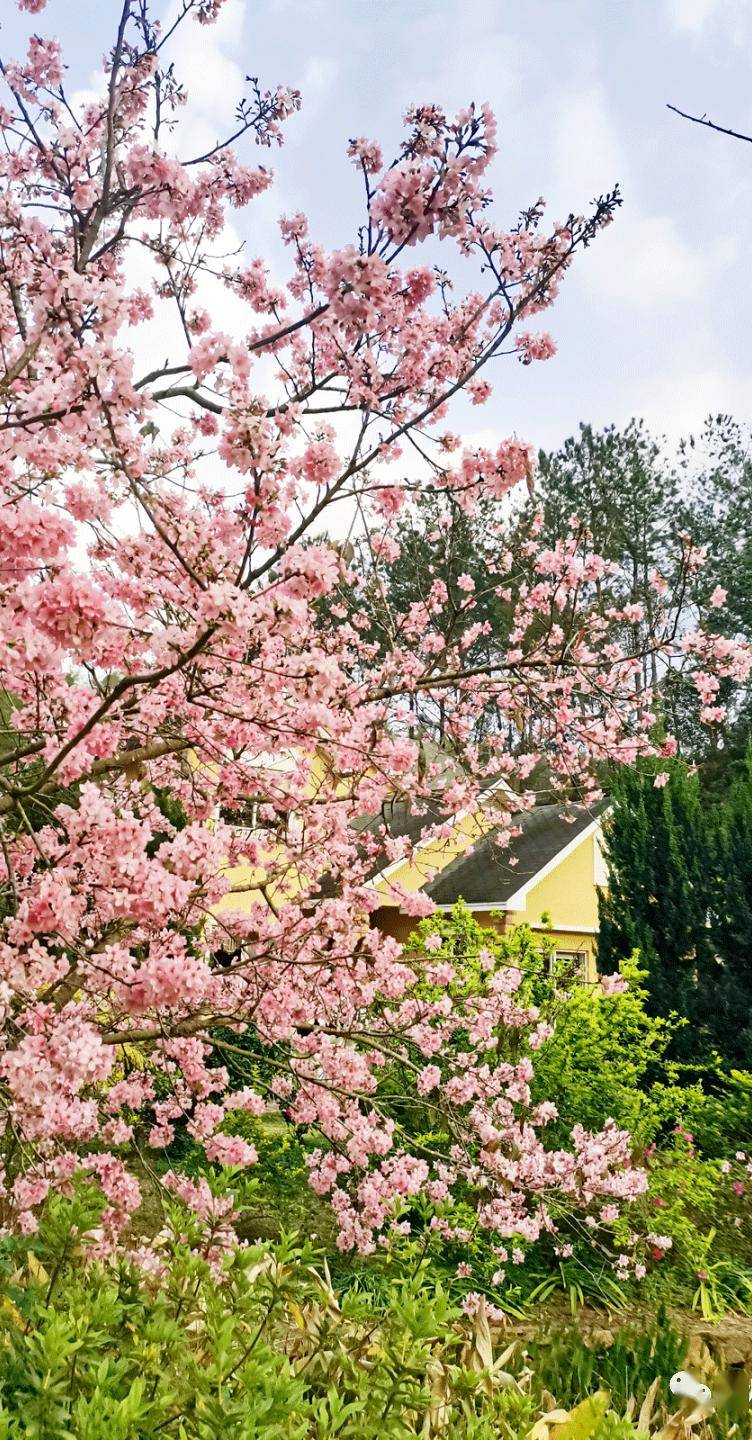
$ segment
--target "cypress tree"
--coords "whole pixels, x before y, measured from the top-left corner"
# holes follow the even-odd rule
[[[718,1036],[718,1048],[731,1064],[749,1065],[752,1057],[752,750],[748,754],[743,773],[732,785],[727,800],[717,807],[714,831],[715,871],[716,880],[712,917],[713,937],[720,969],[719,981],[713,994],[708,994],[708,1004]]]
[[[651,1014],[666,1016],[675,1011],[689,1022],[675,1034],[673,1057],[687,1063],[702,1063],[713,1047],[716,1028],[708,1011],[708,998],[719,971],[709,922],[712,894],[711,834],[699,782],[680,762],[662,763],[671,776],[667,785],[655,787],[656,764],[625,768],[613,780],[611,810],[605,824],[605,852],[609,870],[609,888],[599,895],[600,921],[598,955],[600,969],[609,973],[636,948],[640,953],[642,966],[647,972],[648,1008]]]

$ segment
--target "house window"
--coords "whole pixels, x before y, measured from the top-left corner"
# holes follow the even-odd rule
[[[244,833],[245,838],[255,835],[260,836],[276,836],[278,840],[294,845],[300,843],[303,835],[303,821],[299,814],[285,810],[279,810],[267,802],[263,802],[255,798],[237,801],[233,808],[223,807],[220,812],[221,818]]]
[[[239,800],[233,807],[222,807],[220,811],[220,818],[227,823],[249,832],[255,831],[259,824],[259,817],[258,813],[259,803],[256,799]]]
[[[556,948],[552,959],[555,960],[559,978],[562,984],[566,985],[586,980],[587,974],[587,957],[584,951],[565,950]]]

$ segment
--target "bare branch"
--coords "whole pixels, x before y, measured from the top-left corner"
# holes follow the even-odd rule
[[[699,116],[690,114],[667,102],[667,108],[679,116],[691,122],[725,135],[752,144],[752,136],[722,126],[712,121],[705,115]]]

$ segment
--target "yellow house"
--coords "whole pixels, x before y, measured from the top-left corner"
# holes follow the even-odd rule
[[[233,825],[241,854],[238,863],[226,865],[225,873],[231,888],[214,908],[214,915],[246,911],[261,900],[279,907],[299,896],[301,887],[295,859],[294,842],[302,824],[301,818],[289,799],[302,760],[306,764],[305,793],[313,800],[326,783],[326,794],[332,795],[333,764],[324,746],[319,744],[312,758],[300,755],[292,748],[272,753],[259,753],[253,763],[258,776],[258,787],[230,812],[218,812],[218,816]],[[348,794],[348,781],[335,776],[334,795],[345,799]],[[243,853],[243,842],[254,840],[255,863],[251,863]],[[283,838],[294,843],[290,849],[280,843]]]
[[[498,843],[496,828],[483,827],[483,801],[476,811],[455,817],[454,844],[444,841],[440,850],[436,842],[415,843],[416,816],[396,815],[392,822],[394,833],[409,833],[414,842],[411,857],[388,866],[372,879],[383,900],[371,921],[384,932],[403,942],[417,923],[400,907],[400,892],[423,891],[441,911],[449,911],[461,898],[479,923],[504,931],[522,922],[551,934],[559,957],[568,961],[583,978],[595,980],[598,919],[597,889],[607,885],[607,872],[601,848],[601,812],[577,804],[553,804],[538,807],[515,819],[520,832],[505,848]],[[422,818],[423,827],[437,823],[436,814]]]
[[[370,923],[403,943],[417,923],[403,907],[405,893],[427,893],[441,911],[449,911],[461,898],[481,924],[504,930],[522,922],[551,934],[558,955],[585,978],[594,979],[598,918],[597,891],[608,883],[601,847],[601,811],[574,804],[549,804],[515,817],[514,827],[521,831],[506,847],[498,844],[498,816],[492,800],[508,787],[501,779],[486,789],[472,808],[453,814],[445,810],[440,781],[434,798],[414,809],[406,800],[395,798],[377,815],[363,816],[356,828],[382,836],[403,837],[410,841],[410,854],[374,871],[370,882],[382,900]],[[242,859],[227,872],[232,889],[214,909],[217,914],[246,909],[263,897],[281,906],[299,894],[299,880],[292,855],[280,872],[281,850],[272,828],[259,827],[257,811],[284,804],[288,778],[297,762],[291,753],[259,757],[259,796],[245,807],[248,813],[238,817],[240,834],[262,838],[270,867]],[[318,756],[309,782],[313,794],[327,769],[326,756]],[[294,830],[297,816],[285,809],[288,836]],[[427,834],[435,826],[441,826],[440,837]],[[322,879],[322,894],[329,890],[327,879]]]

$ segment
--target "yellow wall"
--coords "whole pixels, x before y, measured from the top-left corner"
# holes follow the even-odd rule
[[[449,837],[431,841],[419,847],[412,857],[397,865],[388,877],[378,880],[375,887],[382,897],[383,906],[398,908],[399,900],[392,887],[390,880],[398,882],[402,890],[412,893],[421,889],[431,878],[471,845],[477,842],[490,826],[481,806],[456,820]],[[268,878],[262,867],[255,867],[245,864],[228,869],[227,875],[235,891],[227,894],[215,908],[215,914],[232,909],[243,911],[262,898],[257,886]],[[275,902],[283,903],[299,894],[298,879],[292,864],[282,884],[277,873],[280,851],[272,846],[269,851],[269,859],[275,873],[275,884],[270,893]]]
[[[537,884],[527,892],[522,917],[531,925],[539,924],[544,913],[551,915],[551,923],[564,930],[598,930],[598,911],[595,881],[595,857],[594,838],[591,834]]]
[[[595,958],[598,922],[595,837],[590,835],[534,886],[527,893],[513,910],[494,916],[485,909],[471,912],[479,924],[504,930],[525,922],[535,929],[545,928],[561,951],[585,952],[588,978],[594,980],[597,974]],[[427,847],[425,852],[395,871],[394,878],[408,891],[418,890],[429,878],[426,872],[431,862],[442,868],[477,839],[482,826],[482,818],[475,814],[460,824],[457,839]],[[383,897],[382,906],[372,920],[384,932],[404,943],[417,922],[399,911],[394,896],[389,894],[388,880],[378,885]],[[547,925],[543,926],[543,915],[547,916]]]
[[[279,907],[297,898],[302,890],[293,856],[285,871],[280,871],[280,862],[286,851],[270,836],[261,862],[254,866],[248,861],[226,869],[225,874],[232,888],[214,908],[215,915],[230,911],[245,912],[266,898]],[[286,792],[285,776],[298,762],[309,766],[306,790],[311,798],[315,798],[325,783],[329,788],[329,793],[343,799],[350,793],[351,783],[347,778],[335,775],[334,763],[324,744],[320,743],[312,755],[297,754],[292,749],[277,756],[259,757],[259,788],[262,792],[265,784],[267,803],[274,804],[276,796],[283,797]],[[258,886],[267,886],[266,895]]]
[[[543,916],[547,916],[547,926],[558,949],[565,951],[584,951],[587,957],[588,980],[596,979],[596,949],[598,922],[597,890],[595,881],[596,845],[595,837],[591,834],[534,886],[530,888],[519,907],[507,914],[507,924],[527,923],[534,928],[543,926]]]
[[[473,912],[479,924],[505,929],[521,922],[542,929],[542,917],[546,914],[550,932],[560,950],[586,952],[589,978],[595,978],[595,949],[598,915],[595,875],[596,852],[594,836],[589,835],[521,899],[515,909],[493,919],[488,911]],[[481,805],[455,822],[450,837],[418,846],[413,855],[375,883],[381,898],[381,908],[371,919],[382,931],[404,942],[417,923],[401,912],[392,884],[397,883],[401,889],[413,894],[480,838],[494,822]],[[217,906],[215,911],[246,910],[263,897],[257,886],[266,879],[263,869],[246,864],[229,870],[228,877],[234,888]],[[299,883],[293,864],[284,877],[278,871],[279,851],[271,844],[268,854],[275,882],[270,897],[279,905],[299,894]],[[310,785],[314,793],[322,777],[313,764]],[[318,756],[322,772],[326,766]]]
[[[596,953],[596,936],[574,930],[565,930],[554,927],[544,931],[552,939],[557,949],[566,952],[583,952],[586,958],[586,977],[591,983],[597,979]],[[384,906],[372,916],[372,925],[404,945],[418,922],[392,906]],[[473,917],[480,926],[503,932],[525,922],[526,917],[520,913],[492,913],[485,911],[471,911]]]
[[[384,906],[398,906],[399,902],[392,889],[392,882],[398,883],[402,890],[411,893],[417,892],[459,855],[480,839],[494,821],[488,819],[482,807],[477,808],[462,816],[454,823],[451,834],[448,838],[432,840],[418,847],[410,858],[398,865],[384,878],[379,879],[376,885]]]
[[[399,899],[393,890],[391,881],[398,883],[401,889],[411,893],[419,890],[461,853],[481,838],[497,818],[488,814],[484,805],[477,805],[474,809],[455,820],[449,837],[418,845],[409,860],[385,868],[391,873],[375,882],[384,906],[399,907]],[[257,886],[269,882],[269,876],[262,865],[254,867],[246,862],[227,871],[227,876],[233,888],[214,909],[216,913],[231,910],[246,910],[263,898]],[[268,852],[269,867],[275,881],[269,892],[273,902],[283,904],[301,892],[294,864],[282,878],[278,872],[280,850],[271,843]],[[329,786],[335,773],[333,761],[322,741],[312,759],[308,788],[311,795],[315,795],[325,780]],[[268,778],[271,804],[274,799],[274,763],[271,757],[267,768],[259,767],[260,782]],[[350,792],[351,782],[347,777],[337,778],[335,793],[344,798]]]

